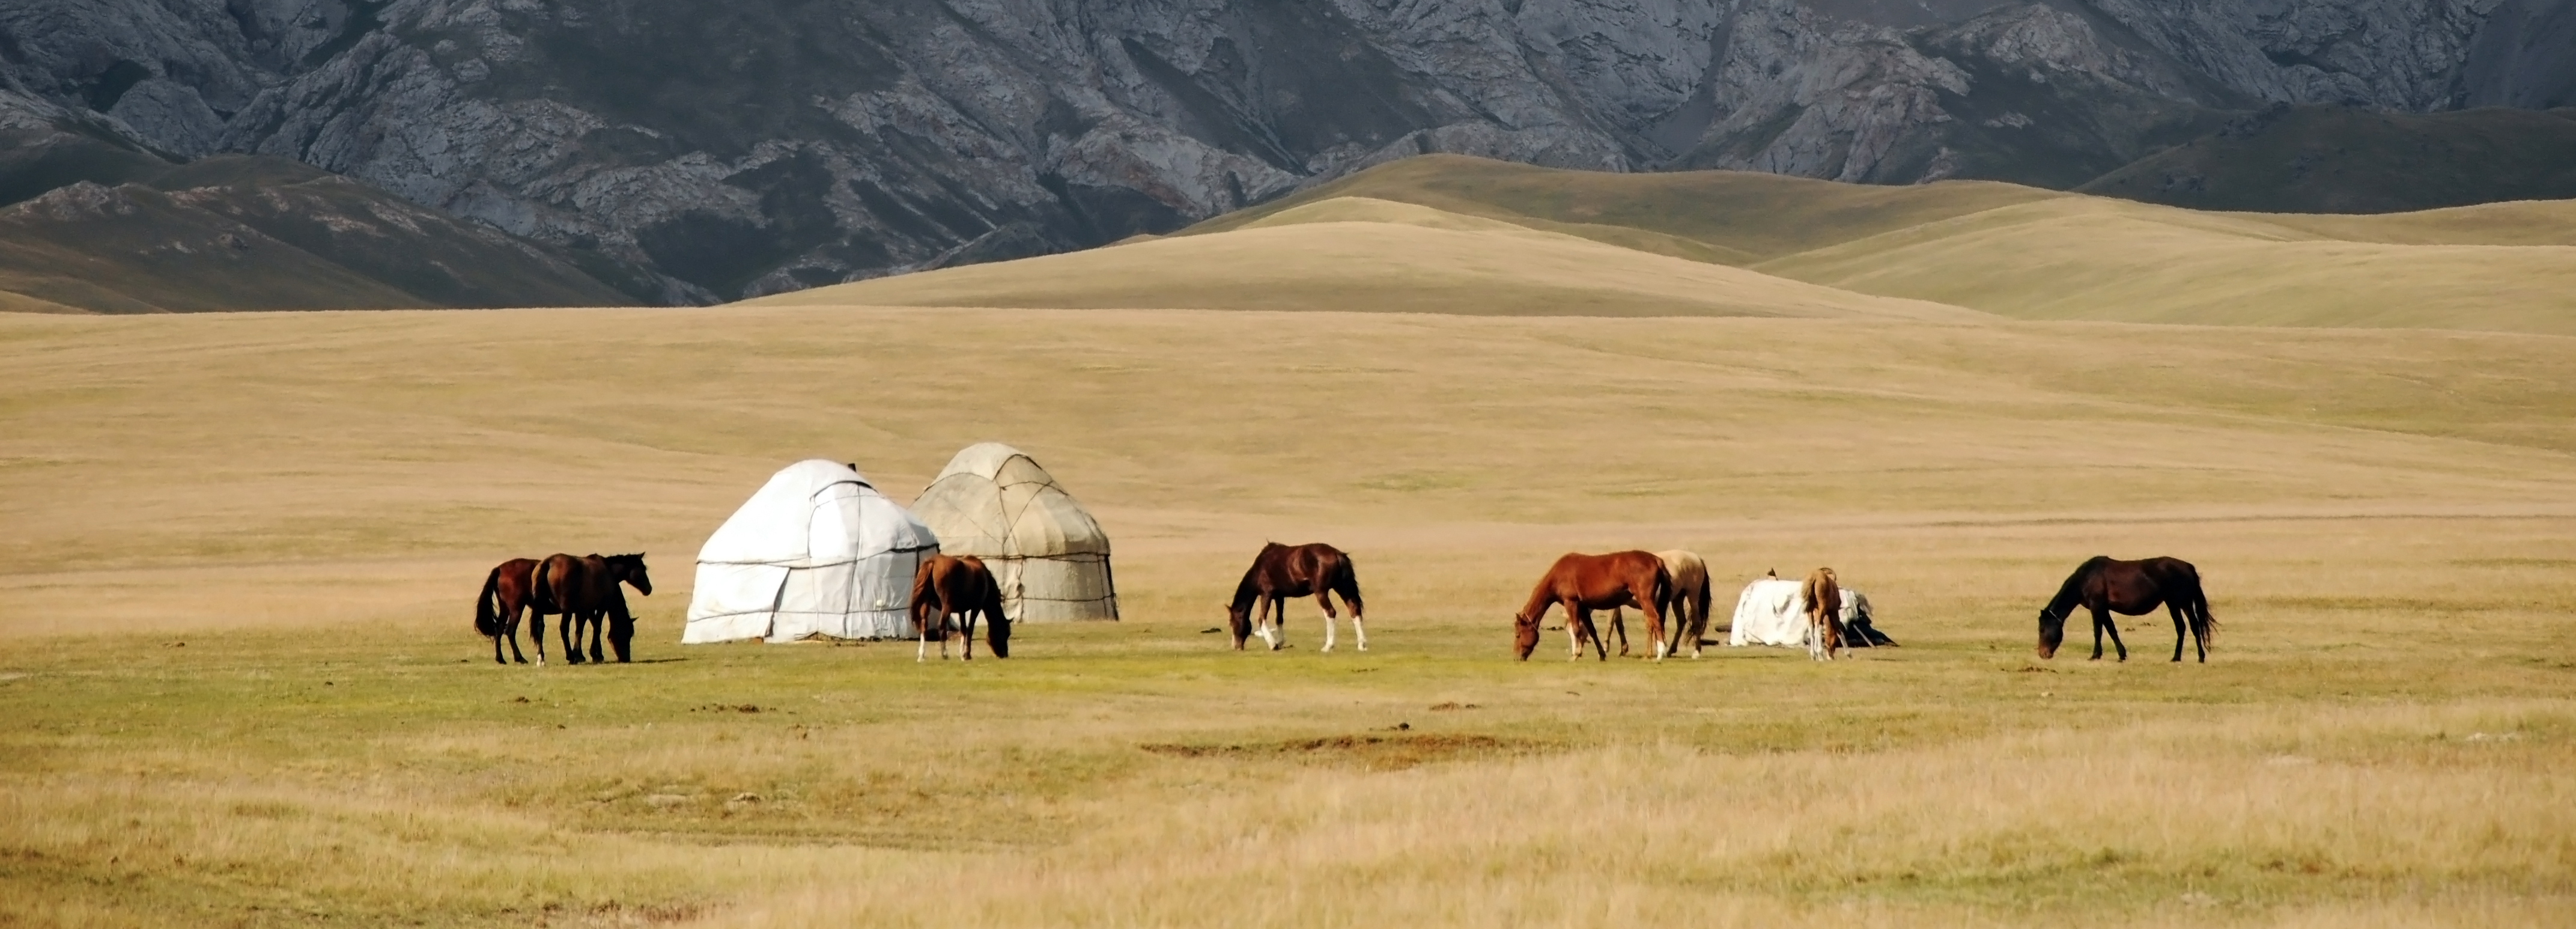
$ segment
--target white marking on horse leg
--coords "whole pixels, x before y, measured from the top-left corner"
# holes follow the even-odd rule
[[[1326,632],[1324,643],[1321,650],[1328,653],[1336,646],[1336,623],[1334,617],[1327,612],[1322,621]],[[1323,595],[1318,593],[1319,598]]]
[[[1364,652],[1368,650],[1364,628],[1361,618],[1356,612],[1353,619],[1354,632],[1357,641],[1356,650]]]

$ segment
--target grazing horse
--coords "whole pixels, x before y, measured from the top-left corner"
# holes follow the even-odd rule
[[[1686,550],[1668,550],[1654,553],[1664,564],[1672,582],[1672,621],[1670,641],[1663,647],[1663,654],[1678,654],[1682,643],[1691,644],[1691,655],[1695,660],[1703,654],[1699,643],[1706,633],[1711,599],[1707,569],[1701,556]],[[1611,621],[1612,630],[1621,643],[1620,654],[1626,656],[1629,652],[1622,611],[1614,606]]]
[[[2050,659],[2062,642],[2065,621],[2079,604],[2092,614],[2095,643],[2090,660],[2102,658],[2102,635],[2107,630],[2122,662],[2128,657],[2111,613],[2135,616],[2148,614],[2161,605],[2169,611],[2177,637],[2171,661],[2181,662],[2186,627],[2194,642],[2199,661],[2204,663],[2218,624],[2210,613],[2196,568],[2188,562],[2166,556],[2128,562],[2097,555],[2081,564],[2063,583],[2059,592],[2039,613],[2038,657]]]
[[[490,572],[478,598],[474,623],[478,632],[492,639],[496,663],[527,663],[518,643],[517,634],[524,613],[533,613],[537,621],[535,643],[540,655],[539,664],[543,663],[543,617],[554,610],[551,602],[533,600],[533,574],[540,562],[519,557],[503,562]],[[507,638],[511,657],[506,662],[502,655],[502,641]]]
[[[578,557],[560,553],[548,557],[536,570],[533,588],[540,598],[550,599],[562,616],[558,630],[571,664],[583,663],[584,657],[579,644],[582,626],[589,626],[588,661],[604,662],[601,646],[602,618],[608,621],[607,635],[621,663],[632,660],[629,651],[634,621],[619,585],[630,584],[640,593],[649,597],[653,588],[641,553],[602,556],[595,554]],[[542,622],[538,626],[540,665],[543,659]]]
[[[1568,616],[1566,626],[1570,643],[1570,660],[1580,660],[1584,640],[1591,639],[1601,660],[1606,660],[1607,648],[1590,616],[1593,610],[1635,606],[1646,615],[1649,637],[1656,641],[1657,661],[1665,656],[1664,615],[1673,598],[1673,581],[1661,558],[1645,551],[1626,551],[1600,555],[1570,553],[1560,557],[1533,589],[1525,606],[1515,615],[1515,654],[1519,660],[1527,660],[1539,641],[1541,620],[1550,608],[1562,604]]]
[[[947,645],[952,629],[962,641],[963,659],[971,661],[976,618],[980,613],[988,622],[988,643],[996,658],[1007,658],[1010,623],[1002,608],[998,584],[980,558],[934,554],[921,561],[912,587],[910,617],[921,639],[917,649],[916,662],[926,660],[926,647],[933,627],[938,629],[943,661],[947,659]],[[962,617],[953,623],[950,616]]]
[[[1313,595],[1323,611],[1326,636],[1321,651],[1330,652],[1336,643],[1335,624],[1337,616],[1331,595],[1338,594],[1351,611],[1358,651],[1367,651],[1361,594],[1352,562],[1344,552],[1324,542],[1289,546],[1268,542],[1243,576],[1228,607],[1230,629],[1234,650],[1243,650],[1248,639],[1256,630],[1273,651],[1285,647],[1284,632],[1285,599]]]
[[[1832,661],[1841,645],[1842,631],[1841,617],[1843,602],[1837,576],[1830,567],[1821,567],[1809,573],[1800,590],[1810,631],[1809,640],[1810,657],[1819,660]]]

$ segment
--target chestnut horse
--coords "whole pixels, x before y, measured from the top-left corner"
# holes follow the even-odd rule
[[[1526,661],[1539,641],[1542,618],[1550,608],[1561,604],[1568,615],[1566,624],[1570,645],[1570,660],[1580,660],[1584,640],[1591,639],[1601,661],[1607,658],[1607,648],[1590,616],[1593,610],[1635,606],[1646,615],[1648,635],[1656,642],[1657,661],[1665,656],[1664,615],[1673,598],[1673,581],[1661,558],[1645,551],[1625,551],[1601,555],[1570,553],[1560,557],[1534,587],[1526,604],[1515,616],[1515,652],[1518,659]]]
[[[2128,655],[2111,614],[2145,615],[2162,605],[2173,619],[2177,639],[2171,661],[2181,662],[2186,627],[2194,642],[2199,661],[2204,663],[2218,624],[2210,613],[2196,568],[2188,562],[2166,556],[2128,562],[2098,555],[2082,563],[2064,582],[2055,597],[2039,611],[2038,656],[2051,659],[2062,642],[2065,621],[2079,604],[2091,613],[2095,640],[2091,660],[2102,658],[2102,635],[2107,630],[2122,662]]]
[[[1697,660],[1702,654],[1701,640],[1705,634],[1711,602],[1708,574],[1704,560],[1696,553],[1685,550],[1667,550],[1654,553],[1664,564],[1672,582],[1672,639],[1664,646],[1664,654],[1678,654],[1682,643],[1690,643],[1692,657]],[[1611,626],[1620,643],[1620,654],[1626,656],[1629,651],[1622,610],[1613,607]]]
[[[543,664],[543,616],[555,611],[551,602],[532,600],[533,573],[541,562],[517,557],[492,568],[477,600],[474,624],[477,632],[492,639],[496,663],[527,663],[518,643],[517,634],[524,613],[533,613],[536,620],[535,643],[540,655],[539,664]],[[502,655],[502,641],[507,638],[511,656],[506,662]]]
[[[1313,595],[1322,609],[1326,634],[1322,652],[1334,649],[1336,612],[1331,597],[1337,593],[1351,612],[1358,650],[1367,651],[1361,594],[1351,559],[1340,550],[1324,542],[1290,546],[1268,542],[1242,577],[1227,610],[1234,650],[1242,650],[1255,628],[1273,651],[1284,647],[1284,600]]]
[[[1836,574],[1830,567],[1820,567],[1810,573],[1800,587],[1809,626],[1808,646],[1811,658],[1828,661],[1833,660],[1841,644],[1843,599]]]
[[[982,561],[972,556],[954,557],[936,553],[921,560],[911,591],[910,619],[918,631],[917,662],[926,660],[926,649],[932,628],[938,629],[943,661],[947,659],[947,645],[952,631],[962,640],[963,659],[971,661],[976,618],[980,614],[988,621],[988,643],[995,657],[1007,659],[1010,622],[1002,608],[998,584]],[[950,616],[961,617],[952,623]]]
[[[532,591],[535,599],[551,602],[563,617],[558,628],[570,663],[580,664],[584,659],[580,641],[585,624],[589,629],[588,660],[594,663],[604,662],[601,644],[603,618],[607,621],[607,636],[620,662],[629,662],[633,621],[619,584],[633,585],[638,592],[649,597],[652,588],[643,553],[602,556],[595,554],[578,557],[559,553],[548,557],[533,573]],[[544,660],[542,619],[536,629],[541,666]]]

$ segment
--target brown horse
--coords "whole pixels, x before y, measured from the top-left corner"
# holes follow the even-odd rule
[[[1701,657],[1702,649],[1699,643],[1705,634],[1711,601],[1707,568],[1701,556],[1686,550],[1667,550],[1654,553],[1664,564],[1672,582],[1672,620],[1670,641],[1659,640],[1660,655],[1678,654],[1682,643],[1690,644],[1693,659]],[[1614,607],[1611,622],[1613,633],[1619,639],[1621,656],[1627,655],[1629,651],[1622,610]]]
[[[2102,635],[2107,630],[2122,662],[2128,655],[2111,613],[2134,616],[2148,614],[2161,605],[2167,609],[2174,623],[2177,638],[2171,661],[2180,662],[2186,627],[2194,642],[2199,661],[2204,663],[2218,624],[2210,613],[2196,568],[2188,562],[2166,556],[2128,562],[2098,555],[2082,563],[2064,582],[2055,597],[2039,611],[2038,656],[2051,659],[2062,642],[2064,622],[2078,605],[2088,609],[2093,619],[2094,646],[2090,661],[2102,657]]]
[[[1606,660],[1607,648],[1590,616],[1593,610],[1635,606],[1646,615],[1649,637],[1656,641],[1661,659],[1665,613],[1673,598],[1673,582],[1660,557],[1644,551],[1626,551],[1602,555],[1570,553],[1560,557],[1533,589],[1525,606],[1515,615],[1515,652],[1518,660],[1526,660],[1538,644],[1542,619],[1549,609],[1562,603],[1568,616],[1566,626],[1570,643],[1570,660],[1580,660],[1583,641],[1591,639],[1601,660]]]
[[[933,554],[920,562],[911,593],[910,617],[921,639],[916,656],[917,662],[926,660],[926,648],[932,628],[938,628],[943,660],[947,659],[947,645],[952,629],[962,641],[963,657],[971,662],[975,620],[980,613],[988,622],[988,643],[996,658],[1007,658],[1011,625],[1002,608],[998,584],[980,558]],[[962,618],[952,623],[951,615]]]
[[[551,602],[532,600],[533,573],[541,562],[532,559],[518,558],[505,561],[491,570],[478,598],[474,623],[478,632],[492,639],[496,663],[527,663],[518,643],[517,634],[524,613],[533,613],[536,620],[535,643],[543,663],[543,616],[555,611]],[[507,638],[511,656],[506,662],[502,655],[502,641]]]
[[[1843,601],[1836,574],[1830,567],[1821,567],[1811,572],[1801,585],[1801,593],[1810,630],[1809,647],[1811,658],[1832,661],[1840,647],[1842,635],[1841,617]]]
[[[619,585],[628,584],[647,597],[651,594],[651,583],[642,553],[602,556],[595,554],[578,557],[559,553],[548,557],[534,572],[532,587],[535,597],[550,601],[562,616],[558,629],[570,662],[577,664],[585,660],[579,644],[585,624],[589,628],[588,660],[594,663],[605,661],[601,646],[602,620],[607,620],[607,636],[620,662],[628,662],[634,621]],[[542,620],[537,630],[540,665],[544,662]]]
[[[1367,651],[1363,617],[1363,604],[1353,565],[1346,553],[1324,542],[1289,546],[1268,542],[1243,576],[1227,609],[1234,650],[1243,650],[1258,618],[1258,633],[1273,651],[1284,647],[1284,599],[1314,595],[1323,612],[1326,637],[1321,651],[1330,652],[1336,643],[1335,624],[1337,616],[1331,595],[1338,594],[1351,611],[1358,651]]]

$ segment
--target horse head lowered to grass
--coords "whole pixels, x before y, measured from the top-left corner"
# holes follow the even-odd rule
[[[1542,618],[1550,608],[1562,605],[1567,613],[1566,627],[1570,644],[1570,660],[1580,660],[1584,640],[1592,640],[1601,660],[1607,660],[1607,647],[1590,615],[1596,610],[1635,607],[1644,613],[1659,661],[1667,651],[1663,624],[1673,599],[1674,583],[1662,559],[1645,551],[1626,551],[1600,555],[1570,553],[1560,557],[1534,587],[1526,605],[1515,615],[1515,656],[1526,661],[1539,642]]]
[[[631,585],[641,594],[651,596],[652,585],[642,552],[629,554],[573,556],[559,553],[548,557],[533,571],[532,596],[537,601],[551,603],[563,617],[558,628],[569,661],[578,664],[585,659],[580,645],[585,625],[588,629],[588,661],[595,663],[605,661],[601,646],[603,619],[607,641],[621,663],[630,661],[634,621],[619,585]],[[537,627],[540,665],[543,661],[542,621]]]
[[[2058,593],[2039,611],[2037,655],[2043,659],[2051,659],[2063,641],[2065,620],[2079,606],[2089,611],[2093,620],[2094,643],[2091,660],[2102,658],[2102,637],[2107,631],[2122,662],[2128,654],[2111,614],[2144,615],[2163,605],[2175,624],[2176,641],[2171,661],[2181,662],[2186,629],[2194,642],[2199,661],[2204,663],[2218,624],[2211,615],[2196,567],[2187,562],[2166,556],[2128,562],[2097,555],[2081,564],[2062,584]]]

